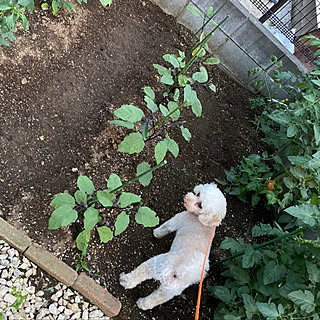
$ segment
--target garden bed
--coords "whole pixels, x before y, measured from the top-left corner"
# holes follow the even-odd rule
[[[74,192],[78,175],[83,174],[91,178],[97,188],[103,188],[110,173],[117,173],[124,182],[134,176],[136,166],[143,156],[128,156],[116,150],[126,131],[111,125],[107,122],[113,119],[112,112],[123,104],[143,105],[143,88],[147,85],[158,89],[160,85],[152,64],[162,62],[162,56],[167,53],[176,53],[177,49],[185,51],[191,34],[149,1],[133,1],[123,0],[114,2],[110,8],[104,9],[94,1],[77,9],[73,15],[61,12],[54,18],[49,11],[41,11],[38,7],[30,19],[30,31],[19,34],[16,45],[5,49],[0,59],[0,74],[2,81],[0,91],[0,173],[0,214],[10,223],[23,230],[33,239],[74,268],[76,251],[74,239],[81,230],[80,225],[49,232],[47,226],[51,211],[49,204],[53,194],[65,191]],[[171,134],[179,144],[180,153],[177,159],[169,157],[167,165],[157,170],[150,185],[144,188],[136,182],[126,189],[141,195],[143,202],[158,213],[161,223],[183,209],[183,195],[199,183],[205,183],[223,177],[223,170],[237,164],[242,157],[259,150],[259,142],[253,122],[254,114],[249,105],[250,92],[237,84],[217,68],[211,67],[209,73],[218,90],[215,94],[203,87],[197,91],[203,106],[203,117],[197,118],[188,110],[184,111],[182,117],[193,136],[189,144],[174,129]],[[134,305],[139,297],[148,295],[157,285],[150,281],[132,290],[124,290],[118,283],[119,273],[128,272],[148,258],[168,250],[174,235],[159,240],[152,237],[152,230],[135,224],[133,220],[127,230],[107,244],[101,244],[96,237],[90,244],[87,261],[91,276],[100,279],[107,289],[121,301],[123,307],[117,319],[191,319],[196,305],[197,286],[190,287],[182,295],[151,311],[142,312]],[[222,226],[218,228],[211,255],[212,261],[224,254],[216,248],[225,236],[250,238],[252,225],[269,219],[264,210],[257,210],[254,214],[250,207],[228,196],[228,214]],[[204,287],[202,303],[201,319],[211,319],[215,302]],[[219,267],[210,271],[205,284],[221,284]],[[111,212],[108,219],[112,227],[115,219]]]

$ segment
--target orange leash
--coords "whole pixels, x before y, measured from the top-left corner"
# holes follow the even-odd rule
[[[199,318],[200,305],[201,299],[202,287],[204,275],[206,261],[208,254],[211,242],[216,226],[213,226],[212,230],[207,247],[203,264],[200,281],[199,286],[197,302],[195,317],[195,320],[198,320]]]

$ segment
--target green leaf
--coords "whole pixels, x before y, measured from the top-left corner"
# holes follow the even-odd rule
[[[175,110],[176,110],[176,111],[172,113],[170,117],[173,119],[171,120],[177,121],[179,119],[180,115],[180,110],[178,108],[178,104],[176,102],[172,101],[170,101],[167,106],[168,106],[169,112],[171,112]]]
[[[307,94],[303,95],[303,99],[304,98],[308,101],[312,103],[313,103],[315,102],[317,98],[316,95],[312,94],[308,94],[306,95]]]
[[[86,193],[82,192],[84,191],[77,190],[75,193],[75,198],[76,202],[80,205],[81,204],[85,204],[86,206],[87,202],[87,197]]]
[[[154,101],[148,96],[145,96],[144,99],[147,104],[147,108],[150,110],[151,110],[152,113],[154,113],[158,111],[158,107]]]
[[[204,83],[208,81],[208,75],[207,71],[205,67],[200,67],[200,72],[197,72],[192,75],[192,79],[200,83]]]
[[[101,242],[106,243],[112,240],[113,238],[113,234],[110,228],[105,226],[101,226],[103,227],[98,227],[97,229]]]
[[[120,177],[116,174],[112,173],[114,174],[111,174],[107,181],[107,186],[109,191],[111,191],[118,188],[122,185]]]
[[[168,134],[166,134],[167,148],[172,154],[175,158],[178,156],[179,152],[179,148],[177,144],[174,140],[170,138]]]
[[[274,235],[281,235],[281,231],[277,229],[272,227],[271,225],[267,224],[262,224],[261,222],[260,226],[254,226],[252,229],[252,236],[255,237],[269,235],[267,236]]]
[[[77,220],[78,216],[78,212],[68,205],[62,205],[55,209],[51,215],[49,221],[48,229],[50,230],[54,230],[64,226],[66,226],[73,222]]]
[[[197,98],[196,92],[192,89],[190,85],[186,85],[184,89],[184,102],[187,102],[187,105],[192,105]]]
[[[52,200],[50,204],[50,206],[54,207],[56,209],[61,206],[68,206],[72,208],[75,206],[75,199],[70,194],[64,193],[60,193],[54,195]]]
[[[270,60],[272,63],[276,63],[278,60],[276,56],[272,55],[270,58]]]
[[[298,291],[294,291],[288,294],[288,298],[297,305],[301,308],[301,310],[307,313],[309,313],[314,312],[315,308],[314,299],[314,295],[309,290],[305,290],[304,292],[301,290],[296,290]]]
[[[128,215],[123,211],[117,216],[117,218],[115,224],[115,236],[119,235],[120,234],[127,229],[130,220]]]
[[[100,0],[100,4],[101,3],[103,7],[110,6],[111,6],[112,2],[112,0]]]
[[[230,250],[232,254],[239,252],[241,252],[244,248],[238,241],[232,238],[228,237],[226,237],[222,242],[220,246],[221,250],[222,249]]]
[[[190,140],[192,135],[191,134],[189,130],[187,130],[189,129],[182,126],[180,126],[181,131],[182,135],[187,142],[191,141]]]
[[[196,7],[192,5],[188,5],[187,8],[193,15],[198,16],[202,16],[202,12]]]
[[[125,137],[125,139],[119,144],[118,149],[121,153],[122,152],[130,154],[136,153],[140,153],[143,149],[145,145],[143,137],[140,133],[132,133]]]
[[[281,110],[276,110],[267,116],[270,118],[270,119],[281,125],[286,125],[290,124],[291,120],[290,117],[285,111]]]
[[[0,35],[0,45],[9,46],[10,46],[10,43],[4,39],[4,37]]]
[[[316,264],[309,261],[306,261],[306,265],[309,277],[309,279],[313,284],[320,283],[320,270]]]
[[[224,286],[210,286],[212,287],[208,287],[208,290],[216,297],[225,303],[228,304],[232,302],[234,298],[234,296],[233,296],[228,288]]]
[[[275,261],[271,261],[265,266],[263,276],[263,281],[264,285],[266,285],[279,281],[286,273],[286,268],[282,265],[277,265]]]
[[[245,284],[250,282],[250,278],[249,274],[246,270],[241,268],[238,266],[234,265],[230,265],[230,271],[234,279],[235,279],[240,282]]]
[[[137,176],[151,169],[151,166],[146,162],[141,162],[137,167]],[[150,185],[149,184],[152,179],[152,172],[148,172],[150,173],[143,175],[140,179],[139,177],[139,182],[144,186]]]
[[[170,54],[165,54],[163,57],[164,60],[168,62],[175,68],[179,68],[180,66],[179,62],[178,61],[174,55]]]
[[[32,13],[34,9],[34,0],[19,0],[18,3],[20,5],[27,8],[30,13]]]
[[[318,86],[320,87],[320,80],[316,80],[314,79],[310,81],[312,82]]]
[[[157,70],[159,74],[163,76],[164,75],[171,75],[171,71],[168,69],[162,66],[157,64],[153,64],[153,67]]]
[[[314,135],[315,141],[317,146],[319,146],[320,140],[320,128],[319,124],[315,123],[314,123],[313,127],[314,131]]]
[[[99,191],[101,190],[97,191],[97,197],[98,201],[102,204],[103,207],[111,207],[113,204],[113,200],[115,199],[115,195],[111,193],[107,190],[105,190]]]
[[[144,90],[145,94],[153,100],[155,99],[155,94],[151,87],[148,86],[144,88]]]
[[[165,140],[158,142],[155,148],[155,153],[156,163],[159,164],[165,157],[168,149],[167,146],[167,141]]]
[[[212,57],[208,58],[205,62],[204,60],[203,64],[208,65],[213,65],[221,63],[219,62],[221,61],[217,58]]]
[[[136,203],[141,201],[141,197],[135,194],[131,193],[122,192],[119,199],[118,204],[120,208],[125,208],[132,204],[132,203]]]
[[[161,104],[159,106],[161,113],[165,116],[167,116],[169,114],[169,110],[164,106]]]
[[[83,231],[79,233],[76,239],[76,244],[78,249],[82,252],[86,250],[88,246],[88,244],[90,240],[90,231],[88,230],[83,230]]]
[[[63,3],[63,7],[70,13],[72,13],[72,9],[76,8],[75,7],[75,6],[72,2],[68,1],[64,1]]]
[[[99,211],[96,209],[92,207],[89,207],[84,213],[84,228],[89,231],[93,229],[95,226],[101,219],[99,215]]]
[[[95,189],[93,184],[91,180],[86,176],[84,176],[80,175],[77,180],[77,185],[80,191],[84,192],[89,195],[91,195],[94,193]]]
[[[307,173],[305,169],[298,167],[290,167],[290,173],[296,178],[305,178],[307,177]],[[309,159],[304,158],[306,157],[292,156],[288,156],[288,160],[293,164],[299,164],[303,166],[307,166]]]
[[[296,187],[297,184],[293,177],[289,176],[291,177],[285,177],[284,176],[283,181],[285,185],[288,189],[292,189]]]
[[[7,4],[0,4],[0,11],[7,11],[11,9],[11,7],[9,3]]]
[[[140,207],[138,211],[135,216],[135,219],[138,224],[142,224],[145,227],[153,227],[159,224],[159,217],[157,217],[155,212],[149,208],[147,207]]]
[[[11,13],[13,14],[7,16],[5,21],[7,26],[8,27],[10,31],[15,31],[16,24],[15,17],[14,13]],[[6,36],[9,36],[7,33]]]
[[[129,129],[134,129],[134,123],[128,121],[116,120],[111,120],[113,121],[109,121],[109,123],[119,126],[125,127]]]
[[[176,101],[176,103],[179,99],[180,92],[178,88],[176,88],[174,92],[174,96],[173,97],[174,101]]]
[[[320,40],[319,39],[315,39],[317,40],[312,41],[307,45],[310,46],[315,46],[319,47],[320,45]]]
[[[180,86],[185,87],[188,82],[188,80],[187,76],[183,75],[184,74],[179,74],[178,77],[178,82]]]
[[[258,309],[261,313],[262,315],[268,319],[276,319],[279,315],[277,308],[277,306],[273,303],[263,303],[257,302],[256,305]]]
[[[207,10],[206,14],[209,18],[213,13],[214,11],[213,7],[209,7]]]
[[[216,86],[215,85],[211,83],[209,86],[209,89],[216,93]]]
[[[316,214],[318,217],[320,214],[319,209],[317,206],[310,204],[304,204],[297,206],[293,206],[285,209],[285,213],[286,212],[295,217],[299,219],[304,223],[312,227],[314,226],[316,222],[312,215]]]
[[[163,83],[168,85],[172,85],[174,82],[173,78],[171,74],[169,75],[170,74],[166,74],[162,76],[160,80]]]
[[[289,138],[293,137],[297,134],[298,130],[296,126],[294,125],[290,125],[287,129],[287,137]]]
[[[142,123],[141,128],[141,133],[143,137],[143,138],[145,142],[149,136],[149,120],[147,119]]]
[[[125,121],[128,121],[134,123],[140,121],[144,115],[143,111],[140,109],[132,105],[122,105],[120,108],[114,111],[114,115],[121,119]]]
[[[192,110],[194,114],[198,117],[200,117],[202,113],[202,106],[200,100],[197,98],[196,98],[192,105]]]
[[[255,301],[253,297],[247,294],[242,294],[242,296],[246,313],[248,320],[251,320],[253,316],[253,315],[257,313],[258,309],[256,305]]]
[[[52,1],[51,6],[52,4],[52,9],[53,15],[56,15],[58,11],[60,6],[58,2],[59,1],[53,0]]]
[[[14,36],[12,32],[9,32],[4,35],[9,38],[11,40],[16,41],[16,37]]]
[[[242,267],[245,268],[251,268],[261,260],[261,254],[260,252],[253,249],[252,246],[248,246],[250,247],[246,248],[245,253],[243,256],[242,261]]]
[[[29,29],[29,24],[27,19],[25,15],[23,13],[21,16],[22,24],[23,28],[25,31]]]

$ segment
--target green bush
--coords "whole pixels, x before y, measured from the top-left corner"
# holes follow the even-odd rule
[[[275,208],[278,213],[274,228],[270,224],[257,226],[252,229],[252,236],[270,238],[266,243],[258,244],[245,243],[243,239],[226,238],[221,244],[221,248],[230,250],[231,256],[217,263],[224,263],[225,271],[221,274],[227,278],[224,286],[209,287],[210,292],[222,301],[215,311],[214,319],[234,320],[239,319],[267,319],[271,320],[282,319],[320,319],[320,239],[319,235],[320,219],[319,199],[320,195],[320,94],[319,65],[315,64],[315,71],[297,76],[289,72],[280,72],[276,67],[275,80],[278,88],[284,88],[289,94],[288,99],[279,101],[273,98],[263,100],[259,98],[253,101],[255,107],[264,107],[256,122],[263,136],[262,140],[268,151],[246,157],[241,162],[239,166],[226,172],[226,178],[218,181],[225,186],[225,190],[245,202],[251,199],[251,205],[255,207],[262,199],[268,208]],[[313,230],[316,240],[305,240],[304,230]],[[273,63],[278,61],[273,57]]]
[[[28,30],[29,25],[25,14],[26,10],[32,13],[34,8],[34,0],[3,0],[0,4],[0,45],[8,46],[11,44],[7,41],[10,40],[15,41],[16,39],[13,33],[16,32],[16,26],[19,21],[21,21],[24,30]]]
[[[290,92],[289,98],[281,101],[274,99],[265,100],[262,113],[256,120],[258,127],[263,135],[262,141],[266,144],[266,150],[261,154],[250,155],[242,160],[239,167],[226,171],[226,178],[218,181],[226,187],[226,191],[237,196],[244,202],[250,196],[252,205],[257,205],[262,198],[267,205],[276,205],[279,212],[288,206],[308,202],[318,205],[320,192],[320,112],[319,108],[320,98],[320,81],[318,77],[320,73],[318,69],[308,74],[302,74],[298,77],[288,72],[281,72],[277,73],[277,79],[296,83],[295,87],[291,85],[281,86]]]
[[[0,7],[0,45],[6,46],[10,46],[10,42],[7,40],[16,41],[16,37],[14,35],[17,29],[17,25],[20,21],[24,30],[28,30],[29,26],[29,23],[25,14],[27,12],[32,13],[34,9],[34,0],[1,0]],[[75,6],[71,1],[63,0],[45,0],[41,2],[41,7],[45,9],[50,7],[55,16],[58,12],[60,8],[65,8],[70,14],[75,7]],[[111,5],[112,0],[100,0],[100,3],[105,7]],[[78,4],[82,4],[82,2],[87,3],[87,0],[77,0]]]

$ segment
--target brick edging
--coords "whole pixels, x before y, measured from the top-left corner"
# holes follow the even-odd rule
[[[56,279],[67,286],[73,288],[95,305],[106,315],[110,317],[116,316],[120,312],[121,304],[119,300],[112,295],[95,281],[84,273],[78,275],[77,272],[56,257],[51,253],[32,241],[26,234],[18,230],[1,218],[0,219],[0,238],[16,249],[24,255],[30,260]]]

